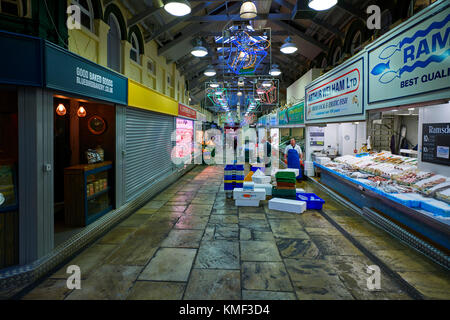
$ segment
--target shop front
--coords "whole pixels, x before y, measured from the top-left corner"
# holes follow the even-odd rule
[[[303,151],[305,150],[305,132],[304,109],[304,102],[300,102],[288,108],[282,110],[278,110],[278,119],[277,124],[279,132],[279,158],[280,164],[284,167],[288,166],[285,161],[285,151],[286,147],[290,144],[290,139],[295,139],[297,146],[298,144]]]
[[[45,45],[46,87],[52,91],[54,115],[53,119],[54,133],[54,207],[55,229],[55,245],[62,243],[79,228],[90,224],[116,207],[116,174],[115,169],[117,165],[116,138],[116,105],[127,105],[127,79],[122,76],[82,58],[48,42]]]
[[[124,166],[125,196],[125,202],[129,202],[153,187],[157,186],[158,182],[168,178],[176,169],[171,156],[173,150],[176,146],[176,137],[172,136],[176,129],[176,118],[179,113],[179,105],[177,101],[129,79],[128,88],[129,101],[125,113],[125,162]]]
[[[450,248],[450,155],[450,90],[448,74],[450,70],[449,49],[449,21],[450,5],[445,0],[436,3],[366,47],[362,53],[367,61],[361,78],[368,83],[364,87],[363,100],[366,111],[366,139],[361,139],[353,153],[348,152],[341,146],[334,160],[322,158],[314,163],[321,171],[320,182],[358,206],[367,218],[382,225],[392,233],[401,238],[439,263],[449,267],[448,255]],[[307,110],[307,119],[313,119],[320,109]],[[351,118],[352,122],[361,125],[361,118]],[[327,130],[324,137],[327,145]],[[364,148],[358,149],[362,142]],[[313,95],[308,101],[314,101]]]
[[[28,258],[22,249],[27,232],[38,232],[27,219],[30,215],[43,214],[28,204],[26,199],[28,194],[37,190],[37,186],[33,184],[34,178],[41,173],[27,166],[32,163],[36,164],[31,146],[28,139],[32,137],[39,128],[33,118],[39,111],[40,105],[30,103],[32,93],[39,91],[43,84],[42,55],[42,39],[4,32],[0,32],[0,47],[5,48],[17,48],[17,50],[2,50],[0,54],[0,189],[0,269],[14,266],[26,261],[37,252],[31,252]],[[29,127],[23,128],[23,124]]]
[[[188,164],[192,163],[194,150],[194,129],[195,123],[197,119],[197,111],[182,104],[179,104],[179,109],[178,116],[176,119],[176,140],[175,155],[172,155],[180,165]]]

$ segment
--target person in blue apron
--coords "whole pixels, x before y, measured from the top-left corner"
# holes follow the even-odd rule
[[[303,154],[300,146],[296,144],[296,143],[295,139],[291,139],[290,144],[286,147],[285,152],[285,161],[287,164],[288,168],[299,169],[299,175],[296,179],[300,179],[302,178],[302,174],[301,163],[303,160]]]

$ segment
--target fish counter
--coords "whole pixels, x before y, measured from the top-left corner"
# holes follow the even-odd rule
[[[360,156],[345,155],[325,164],[314,163],[315,167],[321,170],[320,182],[335,191],[354,204],[361,208],[366,207],[375,210],[404,228],[427,239],[437,246],[449,252],[450,248],[450,178],[430,172],[419,171],[417,167],[417,159],[393,155],[387,152],[370,155]]]

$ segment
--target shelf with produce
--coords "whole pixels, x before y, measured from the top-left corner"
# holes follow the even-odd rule
[[[87,198],[88,201],[98,197],[110,191],[111,189],[111,187],[107,187],[107,188],[100,191],[92,195],[88,195]]]

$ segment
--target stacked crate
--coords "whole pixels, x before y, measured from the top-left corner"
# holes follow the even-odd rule
[[[272,194],[273,198],[274,197],[290,199],[296,200],[296,176],[294,172],[278,172],[275,174],[277,186],[273,187]]]
[[[235,181],[235,187],[238,188],[243,188],[243,184],[245,176],[244,175],[244,165],[235,165],[235,171],[234,175]]]
[[[226,165],[224,169],[224,190],[227,192],[232,192],[235,187],[235,165]]]

